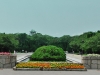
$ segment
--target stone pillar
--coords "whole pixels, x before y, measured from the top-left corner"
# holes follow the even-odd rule
[[[91,67],[91,60],[89,56],[82,56],[82,62],[87,69],[90,69]]]
[[[100,56],[82,56],[82,62],[87,69],[100,69]]]
[[[11,68],[15,66],[16,64],[16,55],[0,55],[0,68]]]

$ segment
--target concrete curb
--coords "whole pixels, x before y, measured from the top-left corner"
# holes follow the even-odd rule
[[[87,69],[86,68],[82,69],[66,69],[62,68],[64,69],[54,68],[19,68],[13,67],[13,70],[18,71],[87,71]]]

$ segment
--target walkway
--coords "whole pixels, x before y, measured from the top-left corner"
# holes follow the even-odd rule
[[[100,70],[95,70],[81,71],[15,71],[12,69],[4,69],[0,70],[0,75],[99,75],[100,74]]]
[[[66,57],[67,59],[73,61],[75,63],[81,63],[81,55],[69,54],[67,54]],[[20,62],[24,57],[24,59],[28,57],[25,57],[32,54],[33,53],[16,53],[17,57],[17,62]]]
[[[19,62],[24,59],[28,57],[26,56],[32,55],[32,53],[16,53],[17,57],[17,62]]]
[[[73,61],[75,63],[81,63],[81,55],[71,54],[67,54],[66,57],[67,59]]]

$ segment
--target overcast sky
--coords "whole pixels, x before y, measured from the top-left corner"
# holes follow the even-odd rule
[[[91,31],[96,32],[94,31],[100,30],[100,0],[0,0],[0,32],[3,33],[3,32],[8,33],[25,33],[29,34],[29,33],[32,29],[39,33],[45,34],[53,36],[57,36],[57,37],[65,35],[69,35],[74,36],[72,35],[77,35],[81,34],[85,32]]]

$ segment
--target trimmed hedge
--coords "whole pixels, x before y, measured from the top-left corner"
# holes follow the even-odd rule
[[[31,61],[65,61],[66,60],[66,56],[64,50],[61,48],[54,46],[50,45],[48,46],[44,46],[40,47],[31,55],[30,60]]]

